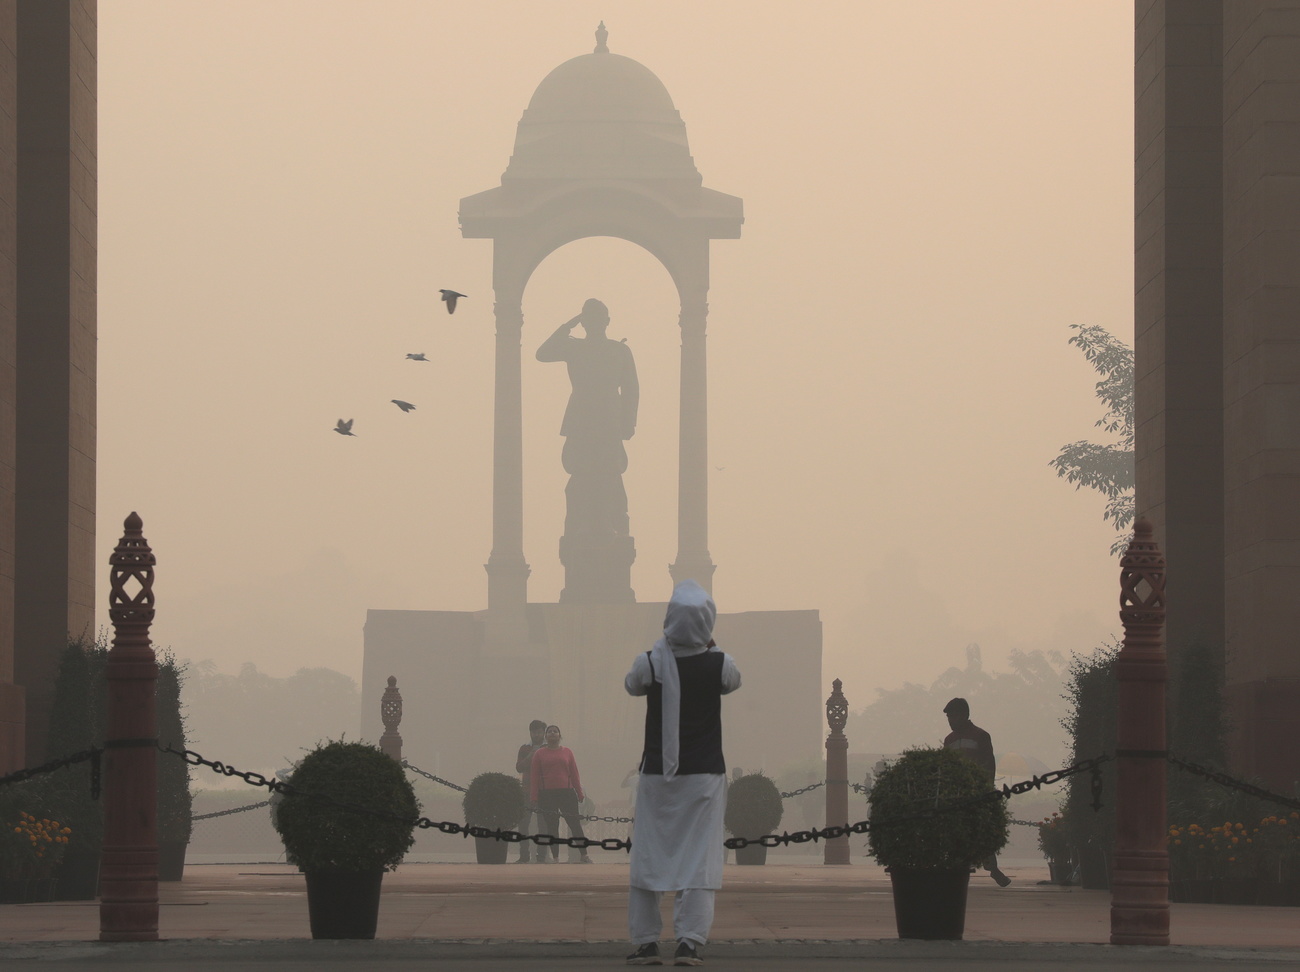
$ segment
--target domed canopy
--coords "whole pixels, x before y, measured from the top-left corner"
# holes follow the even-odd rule
[[[601,30],[595,52],[575,57],[554,68],[539,84],[519,123],[514,153],[502,182],[519,179],[587,179],[594,178],[687,180],[698,186],[702,180],[689,153],[685,126],[665,86],[654,73],[634,59],[608,52]]]

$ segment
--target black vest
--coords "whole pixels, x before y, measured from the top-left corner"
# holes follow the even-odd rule
[[[723,652],[713,650],[685,657],[675,657],[681,686],[678,775],[707,774],[724,774],[726,770],[722,747],[721,709]],[[656,681],[648,689],[644,747],[640,770],[644,774],[662,775],[662,685]]]

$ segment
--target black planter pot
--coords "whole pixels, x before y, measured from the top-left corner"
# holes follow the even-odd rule
[[[743,865],[761,865],[765,864],[768,849],[765,845],[752,843],[736,849],[736,863]]]
[[[969,869],[952,870],[889,868],[891,879],[898,937],[904,939],[947,940],[961,940],[964,932],[964,922],[970,873]]]
[[[383,869],[361,872],[305,871],[310,924],[313,939],[373,939],[375,935],[380,899]]]
[[[100,857],[97,850],[92,853],[66,853],[59,865],[55,880],[54,900],[92,900],[97,897],[98,891]]]
[[[181,881],[183,877],[184,867],[188,842],[171,841],[159,844],[159,881]]]
[[[477,863],[483,864],[502,864],[506,863],[510,844],[504,841],[487,838],[475,837]],[[538,847],[536,851],[550,853],[547,848]]]

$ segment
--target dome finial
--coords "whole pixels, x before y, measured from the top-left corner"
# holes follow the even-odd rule
[[[607,41],[608,33],[602,20],[599,24],[595,34],[597,43],[593,53],[609,53],[609,49],[606,42]]]

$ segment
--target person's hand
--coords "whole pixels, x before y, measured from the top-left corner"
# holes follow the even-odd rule
[[[568,331],[572,331],[581,321],[582,317],[581,313],[571,319],[562,326]]]

